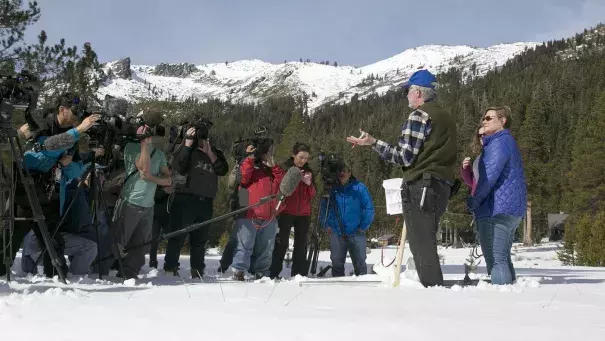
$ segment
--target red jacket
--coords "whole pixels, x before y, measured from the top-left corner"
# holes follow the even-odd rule
[[[282,213],[297,216],[307,216],[311,215],[312,200],[316,193],[316,188],[312,182],[310,186],[301,181],[291,196],[287,197],[285,201],[285,207]],[[292,157],[282,165],[282,169],[287,172],[287,169],[294,165]],[[302,169],[305,173],[310,173],[314,175],[311,169],[305,164]]]
[[[242,163],[240,169],[241,175],[241,179],[240,183],[243,188],[247,189],[249,198],[248,203],[251,205],[258,203],[262,197],[278,193],[280,184],[285,173],[278,165],[269,168],[263,165],[262,169],[255,167],[254,158],[246,158]],[[275,212],[278,200],[276,198],[264,204],[247,210],[246,218],[251,219],[272,220],[279,212]],[[282,211],[284,206],[282,204],[279,211]]]

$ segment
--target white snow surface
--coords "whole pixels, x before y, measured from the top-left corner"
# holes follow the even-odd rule
[[[323,65],[317,63],[293,61],[279,64],[268,63],[260,60],[246,60],[199,65],[195,65],[192,73],[179,77],[155,75],[155,66],[141,65],[129,65],[132,75],[128,80],[113,75],[99,88],[99,95],[103,96],[107,94],[125,98],[133,102],[145,99],[174,99],[178,101],[193,97],[202,101],[213,98],[238,102],[258,102],[272,96],[281,95],[307,95],[310,112],[325,104],[348,102],[356,93],[360,99],[375,93],[381,95],[403,83],[416,69],[425,68],[436,73],[446,71],[451,67],[461,68],[465,74],[474,77],[481,76],[493,68],[502,66],[511,58],[529,48],[535,47],[539,43],[529,42],[520,42],[509,44],[500,44],[485,48],[466,46],[428,45],[410,49],[392,57],[363,67]],[[118,60],[104,64],[104,70],[107,74],[117,66]],[[372,82],[363,81],[371,75],[378,79]],[[474,64],[477,72],[471,71]]]
[[[216,340],[419,340],[466,340],[487,338],[491,340],[603,340],[605,329],[605,268],[561,266],[556,257],[557,243],[546,243],[535,247],[514,246],[513,257],[518,276],[517,284],[505,286],[492,286],[484,282],[476,287],[424,288],[416,280],[412,270],[401,273],[401,285],[394,289],[390,284],[392,269],[381,266],[381,250],[372,250],[367,259],[369,269],[375,268],[377,274],[344,278],[353,282],[380,280],[384,284],[376,286],[335,285],[301,286],[302,277],[288,278],[289,268],[284,268],[284,281],[259,280],[255,282],[218,284],[215,277],[219,256],[213,251],[207,258],[207,273],[203,281],[190,279],[188,257],[181,257],[181,277],[165,276],[163,271],[144,267],[138,281],[131,280],[123,283],[113,276],[103,279],[70,277],[68,285],[38,276],[14,277],[10,283],[0,282],[0,327],[6,340],[180,340],[193,339]],[[446,249],[439,247],[439,252],[443,257],[442,269],[446,278],[462,278],[464,262],[471,249]],[[396,256],[396,245],[384,249],[385,265]],[[320,266],[329,265],[329,253],[320,253]],[[485,269],[481,265],[475,277],[484,277]],[[406,246],[403,265],[411,254]],[[14,269],[20,268],[18,257]]]

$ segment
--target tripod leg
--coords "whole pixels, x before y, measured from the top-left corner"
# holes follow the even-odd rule
[[[64,259],[59,259],[52,243],[50,234],[47,227],[40,203],[35,192],[34,183],[27,169],[20,167],[22,163],[21,156],[23,153],[19,140],[15,137],[13,142],[13,138],[9,138],[10,144],[14,159],[18,161],[18,166],[17,168],[33,213],[33,218],[38,224],[41,235],[50,257],[52,265],[56,270],[61,281],[66,284],[65,274],[63,272],[63,267]],[[15,141],[19,150],[15,149]]]

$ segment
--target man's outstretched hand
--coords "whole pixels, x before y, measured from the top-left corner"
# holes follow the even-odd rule
[[[346,138],[346,141],[355,145],[365,146],[374,144],[376,140],[375,138],[374,138],[366,132],[365,132],[361,129],[359,129],[362,136],[358,137],[350,136]]]

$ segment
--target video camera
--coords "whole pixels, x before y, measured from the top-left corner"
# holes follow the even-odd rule
[[[320,151],[318,156],[320,163],[320,172],[322,180],[324,183],[324,187],[328,188],[335,184],[339,184],[339,175],[346,167],[345,163],[338,155],[334,153],[330,153],[327,155]]]
[[[180,122],[180,124],[171,126],[170,129],[169,142],[171,145],[175,145],[179,144],[186,138],[193,138],[194,142],[194,145],[197,145],[198,141],[203,140],[207,140],[209,136],[209,132],[213,124],[210,120],[198,117],[191,121],[187,120]],[[196,132],[195,136],[186,136],[186,132],[191,128],[195,128]]]
[[[262,155],[269,153],[271,146],[273,146],[274,142],[271,138],[267,137],[267,131],[266,127],[262,126],[254,130],[254,136],[246,138],[241,138],[233,143],[232,152],[235,157],[236,162],[239,163],[245,158],[249,156],[246,150],[248,146],[252,145],[255,150],[254,155],[255,159],[259,161]]]
[[[20,74],[13,76],[0,75],[0,93],[1,97],[0,112],[0,128],[5,136],[6,131],[13,129],[12,122],[12,114],[15,109],[22,109],[25,113],[25,120],[28,124],[31,131],[37,131],[39,127],[32,116],[32,112],[37,106],[39,91],[38,79],[26,70],[22,70]]]
[[[126,99],[106,95],[103,108],[97,108],[90,110],[84,110],[78,113],[79,119],[82,120],[93,114],[97,114],[101,115],[101,119],[97,121],[93,127],[87,131],[90,136],[107,136],[107,132],[114,132],[119,139],[121,137],[127,140],[132,140],[139,141],[148,137],[155,136],[165,136],[165,128],[160,125],[163,119],[159,113],[139,116],[127,116],[128,104]],[[137,133],[139,127],[148,125],[148,129],[142,134]]]

